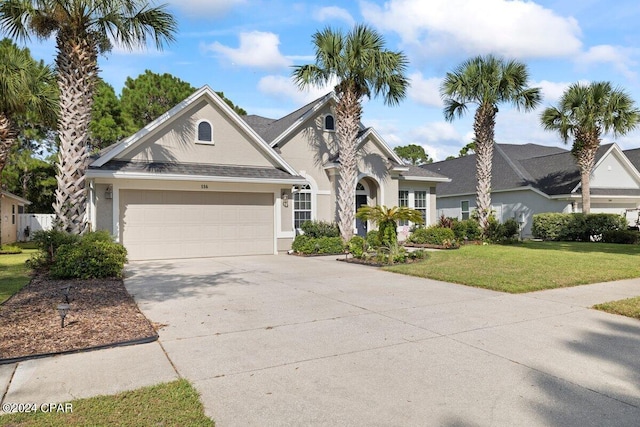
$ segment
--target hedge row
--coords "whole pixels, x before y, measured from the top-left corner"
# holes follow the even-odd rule
[[[605,234],[615,231],[626,231],[627,227],[627,221],[623,216],[615,214],[593,214],[573,213],[569,214],[557,213],[543,213],[533,215],[532,231],[532,235],[536,238],[547,240],[562,241],[583,241],[598,240],[602,239]]]

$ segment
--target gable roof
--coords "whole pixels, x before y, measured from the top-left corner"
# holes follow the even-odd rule
[[[331,92],[303,106],[291,113],[279,119],[270,119],[254,115],[242,116],[241,118],[259,134],[263,139],[269,143],[271,147],[275,147],[281,142],[286,139],[296,131],[312,116],[331,102],[339,102],[334,92]],[[357,134],[358,144],[363,143],[367,136],[371,136],[373,141],[385,152],[392,163],[403,164],[401,159],[397,155],[373,128],[364,128],[361,124],[361,128]]]
[[[243,120],[207,85],[205,85],[181,102],[168,111],[151,122],[131,136],[102,151],[99,157],[91,163],[90,168],[95,169],[102,167],[112,160],[116,160],[118,155],[144,141],[144,137],[186,111],[188,107],[204,98],[213,103],[225,113],[228,119],[240,127],[263,153],[266,157],[271,159],[275,164],[291,175],[297,175],[297,172],[262,139],[256,131]]]
[[[540,191],[550,196],[575,193],[578,189],[580,181],[580,174],[574,158],[570,151],[561,148],[531,144],[518,145],[514,144],[495,144],[492,168],[492,178],[491,187],[492,191],[508,190],[525,187],[530,187]],[[475,166],[476,154],[462,157],[421,166],[425,169],[452,177],[452,182],[441,184],[438,188],[438,196],[474,194],[476,185]],[[596,157],[596,165],[600,162],[604,156],[612,150],[615,144],[607,144],[599,147]],[[637,157],[640,161],[640,152]]]
[[[240,117],[250,126],[268,143],[273,147],[290,134],[310,116],[315,112],[324,107],[332,98],[337,101],[333,92],[327,94],[307,104],[279,119],[270,119],[254,115]]]
[[[1,190],[0,191],[0,198],[2,197],[6,197],[14,199],[20,204],[26,205],[30,205],[31,203],[30,201],[7,191]]]

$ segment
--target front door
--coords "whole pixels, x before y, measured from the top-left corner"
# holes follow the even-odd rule
[[[356,227],[358,236],[366,237],[367,231],[367,221],[363,221],[357,218],[356,219]],[[362,206],[367,206],[367,195],[357,194],[356,197],[356,204],[355,202],[356,212]]]

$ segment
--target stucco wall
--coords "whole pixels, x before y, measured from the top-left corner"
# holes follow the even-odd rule
[[[255,166],[273,166],[272,162],[266,158],[261,150],[257,148],[257,144],[252,142],[245,131],[235,124],[216,106],[206,101],[202,100],[181,113],[159,129],[146,135],[141,143],[119,155],[118,159],[126,160],[200,163]],[[213,145],[196,143],[196,126],[200,120],[208,120],[212,126],[213,138]]]
[[[500,212],[502,221],[511,218],[524,219],[524,226],[521,234],[525,237],[531,236],[531,227],[534,214],[548,212],[570,212],[570,202],[561,200],[551,200],[531,190],[524,190],[522,191],[499,192],[491,194],[491,203],[495,210]],[[437,216],[443,214],[448,217],[461,218],[461,212],[460,201],[469,200],[470,213],[476,208],[475,195],[466,195],[468,196],[446,197],[438,197],[436,202],[437,206]]]
[[[636,189],[640,188],[639,184],[628,169],[623,164],[618,156],[616,151],[612,151],[609,155],[605,157],[593,172],[590,182],[592,188],[601,188]]]
[[[113,199],[108,199],[105,194],[109,184],[95,184],[96,219],[95,230],[106,230],[113,234]]]
[[[0,197],[1,233],[1,243],[6,244],[15,242],[17,239],[17,226],[18,204],[16,200],[6,196]]]

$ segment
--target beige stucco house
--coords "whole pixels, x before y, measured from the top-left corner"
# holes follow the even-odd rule
[[[301,223],[310,219],[336,221],[336,195],[340,160],[337,152],[334,110],[337,100],[333,94],[329,94],[277,120],[256,116],[239,116],[208,87],[204,87],[132,136],[104,150],[91,164],[87,172],[89,192],[89,219],[93,229],[108,229],[128,250],[130,260],[204,257],[278,253],[289,249]],[[440,174],[404,164],[374,129],[362,127],[359,136],[360,153],[358,182],[354,205],[405,205],[421,210],[428,224],[436,221],[435,200],[437,183],[449,181]],[[372,225],[359,222],[353,225],[357,233],[364,234]],[[399,228],[401,234],[408,232],[408,223]]]
[[[13,243],[17,241],[18,231],[18,215],[23,212],[24,206],[31,204],[29,201],[11,193],[4,191],[0,191],[0,240],[2,244]]]

